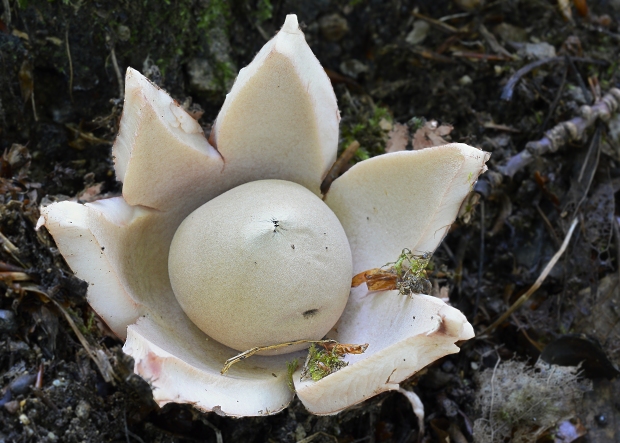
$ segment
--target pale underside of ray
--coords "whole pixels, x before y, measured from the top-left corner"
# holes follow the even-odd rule
[[[207,141],[200,125],[170,96],[132,68],[128,68],[126,76],[125,104],[118,135],[113,148],[113,154],[117,179],[123,182],[123,196],[130,205],[139,205],[160,210],[177,210],[187,207],[193,209],[227,189],[227,184],[221,176],[224,166],[221,156]]]
[[[88,302],[114,332],[121,338],[125,338],[127,325],[133,323],[143,312],[143,306],[128,293],[127,289],[117,275],[115,269],[115,265],[106,254],[105,249],[91,231],[89,226],[90,210],[87,206],[73,202],[68,201],[52,204],[41,209],[41,219],[38,225],[44,225],[54,238],[59,250],[77,277],[88,282],[87,296]]]
[[[473,188],[479,174],[486,170],[484,164],[488,158],[487,153],[463,144],[452,144],[418,151],[401,152],[378,156],[357,164],[333,182],[324,200],[339,218],[347,234],[353,255],[353,274],[382,266],[397,259],[405,247],[417,254],[434,251],[446,234],[457,215],[462,201]]]
[[[89,303],[119,337],[127,340],[124,351],[135,359],[134,370],[154,386],[154,398],[162,406],[169,402],[190,403],[205,411],[216,410],[221,413],[234,416],[265,415],[277,412],[287,406],[293,395],[286,383],[287,369],[286,361],[295,357],[290,355],[278,357],[255,357],[234,367],[224,376],[219,373],[226,360],[239,353],[212,340],[192,324],[178,304],[170,287],[166,266],[169,242],[177,223],[172,214],[141,207],[130,207],[121,196],[85,205],[67,201],[53,204],[42,209],[42,223],[56,239],[59,249],[77,276],[89,282],[88,295]]]
[[[134,323],[137,317],[147,309],[152,309],[172,303],[176,304],[174,297],[170,298],[171,293],[167,261],[170,242],[178,225],[185,215],[179,212],[163,212],[144,207],[128,205],[122,197],[114,197],[83,205],[76,202],[68,201],[53,204],[41,209],[43,225],[49,230],[70,267],[78,277],[88,282],[88,302],[120,338],[125,338],[127,325]]]
[[[194,208],[233,187],[254,180],[276,178],[296,182],[319,194],[320,182],[334,161],[337,152],[339,115],[335,96],[328,77],[307,44],[294,15],[289,15],[281,31],[265,45],[250,65],[242,69],[218,116],[211,135],[217,150],[205,139],[202,128],[176,101],[138,72],[129,68],[126,75],[125,104],[118,135],[113,148],[117,178],[123,182],[123,195],[128,203],[163,210],[177,210],[179,204]]]
[[[398,389],[400,382],[442,356],[458,352],[459,348],[454,343],[460,340],[467,340],[474,336],[472,327],[460,311],[447,305],[437,298],[425,295],[404,296],[395,291],[388,291],[368,293],[365,284],[353,290],[344,314],[328,336],[342,343],[370,344],[364,354],[347,356],[348,366],[316,382],[300,380],[300,371],[295,373],[293,379],[298,396],[310,412],[321,415],[333,414],[384,391]]]
[[[281,356],[256,356],[235,365],[225,375],[219,374],[224,362],[238,353],[209,338],[190,322],[182,311],[175,306],[167,311],[149,314],[128,328],[128,338],[123,350],[135,360],[134,371],[151,384],[155,401],[161,406],[170,402],[189,403],[206,412],[213,411],[232,416],[252,416],[272,414],[286,408],[294,395],[287,385],[287,361],[301,356],[297,353]],[[159,321],[155,321],[155,317],[160,317]]]

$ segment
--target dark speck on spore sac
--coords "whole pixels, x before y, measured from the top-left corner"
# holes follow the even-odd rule
[[[312,317],[317,314],[318,310],[319,309],[311,309],[304,312],[302,313],[303,317],[307,319]]]

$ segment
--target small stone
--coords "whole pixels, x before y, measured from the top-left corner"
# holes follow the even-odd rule
[[[518,51],[518,55],[525,58],[530,59],[542,59],[551,58],[556,56],[556,51],[554,47],[548,43],[544,42],[538,43],[527,43],[522,46]]]
[[[462,86],[470,85],[473,81],[472,80],[468,75],[463,75],[458,81],[458,83]]]
[[[28,426],[30,423],[30,419],[24,414],[20,414],[19,419],[22,424],[26,426]]]
[[[388,132],[392,130],[393,126],[391,122],[384,118],[382,118],[379,122],[379,127],[386,132]]]
[[[451,373],[454,372],[455,368],[455,365],[450,360],[446,360],[442,365],[442,370],[447,373]]]
[[[57,436],[52,432],[48,432],[47,437],[50,441],[55,441],[57,440]]]
[[[609,133],[610,136],[613,141],[620,146],[620,114],[615,114],[610,120],[608,123]]]
[[[339,14],[335,13],[322,17],[319,21],[319,26],[321,33],[326,40],[331,41],[338,41],[343,38],[349,29],[347,20]]]
[[[56,387],[60,387],[62,383],[61,382],[60,380],[56,379],[54,381],[53,379],[52,385]]]
[[[78,403],[78,404],[75,411],[77,417],[81,419],[87,419],[89,415],[91,407],[89,403],[83,400]]]
[[[117,29],[117,33],[119,40],[124,41],[128,41],[131,37],[131,33],[130,28],[124,25],[119,25]]]
[[[588,104],[591,97],[590,95],[586,96],[581,88],[577,87],[568,87],[567,90],[567,95],[579,105],[583,105]]]
[[[411,45],[416,45],[423,42],[426,38],[430,29],[430,25],[425,21],[419,20],[414,22],[412,31],[408,33],[405,39],[406,42]]]
[[[4,404],[4,408],[11,414],[15,414],[19,409],[19,403],[17,400],[13,400]]]
[[[197,91],[204,92],[215,93],[219,91],[220,87],[212,67],[206,59],[200,58],[195,58],[190,60],[187,66],[187,74],[188,72],[190,86]]]
[[[340,70],[343,74],[355,79],[357,79],[359,75],[368,71],[368,66],[358,60],[354,59],[344,60],[340,65]]]
[[[527,31],[519,27],[504,22],[500,24],[493,28],[493,32],[500,37],[503,41],[508,42],[526,42],[528,38]]]
[[[16,353],[27,353],[31,350],[29,346],[24,342],[20,340],[16,341],[11,340],[9,343],[9,348],[11,352]]]
[[[0,333],[9,333],[13,331],[17,328],[16,317],[12,311],[8,310],[0,310]]]
[[[36,378],[36,374],[24,374],[19,376],[9,383],[9,387],[13,394],[19,395],[24,394],[28,391],[31,385],[35,382]]]

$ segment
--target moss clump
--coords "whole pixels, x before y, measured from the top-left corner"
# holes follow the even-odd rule
[[[380,106],[372,106],[371,110],[361,110],[354,115],[344,115],[342,120],[341,127],[342,138],[340,148],[342,150],[349,146],[352,141],[357,140],[361,146],[357,151],[355,155],[355,161],[361,161],[385,153],[385,145],[387,138],[386,124],[391,127],[393,120],[388,109]],[[345,113],[349,112],[345,108]]]
[[[293,375],[294,373],[297,369],[299,365],[298,359],[296,358],[286,363],[288,364],[287,365],[287,384],[289,388],[292,392],[295,392],[295,389],[293,379]]]
[[[431,253],[427,252],[420,255],[413,254],[409,249],[404,248],[396,262],[387,264],[385,267],[391,267],[395,272],[397,276],[396,288],[402,295],[411,295],[421,293],[429,293],[431,288],[430,282],[426,277],[426,269],[431,258]]]
[[[261,23],[266,21],[272,18],[273,14],[273,6],[270,0],[258,0],[256,4],[256,9],[251,13],[258,22]]]
[[[347,366],[349,364],[343,360],[342,354],[338,353],[336,346],[329,350],[318,349],[313,343],[308,350],[309,354],[305,365],[301,375],[301,380],[310,378],[314,381],[318,381],[327,376]]]

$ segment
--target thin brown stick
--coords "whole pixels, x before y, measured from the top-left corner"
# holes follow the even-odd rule
[[[14,272],[8,271],[10,272],[0,272],[0,281],[27,281],[31,280],[31,276],[24,272]]]
[[[513,58],[506,56],[502,54],[492,54],[475,52],[463,51],[455,51],[450,54],[455,57],[476,59],[478,60],[501,61],[509,61],[513,60]]]
[[[547,229],[547,230],[555,244],[558,248],[561,244],[561,242],[551,223],[546,215],[537,203],[535,207],[543,220]]]
[[[541,130],[545,130],[552,116],[555,111],[564,91],[568,74],[569,69],[569,65],[568,56],[565,56],[567,59],[560,84],[554,99],[541,126]]]
[[[509,59],[515,59],[519,58],[512,54],[507,50],[499,43],[494,35],[481,23],[479,26],[479,32],[484,38],[487,42],[492,50],[497,54]]]
[[[575,217],[572,222],[563,242],[560,248],[552,258],[542,272],[538,278],[528,291],[521,296],[510,308],[480,334],[479,337],[485,336],[489,334],[525,303],[537,290],[542,284],[557,262],[566,250],[578,221],[578,217]]]
[[[320,188],[322,193],[325,194],[329,189],[333,181],[339,176],[341,171],[346,164],[351,160],[360,146],[360,144],[357,140],[353,140],[341,154],[331,168],[322,183]]]
[[[2,248],[23,268],[27,268],[27,266],[21,261],[17,255],[19,253],[19,249],[5,236],[0,232],[0,244],[2,244]]]

